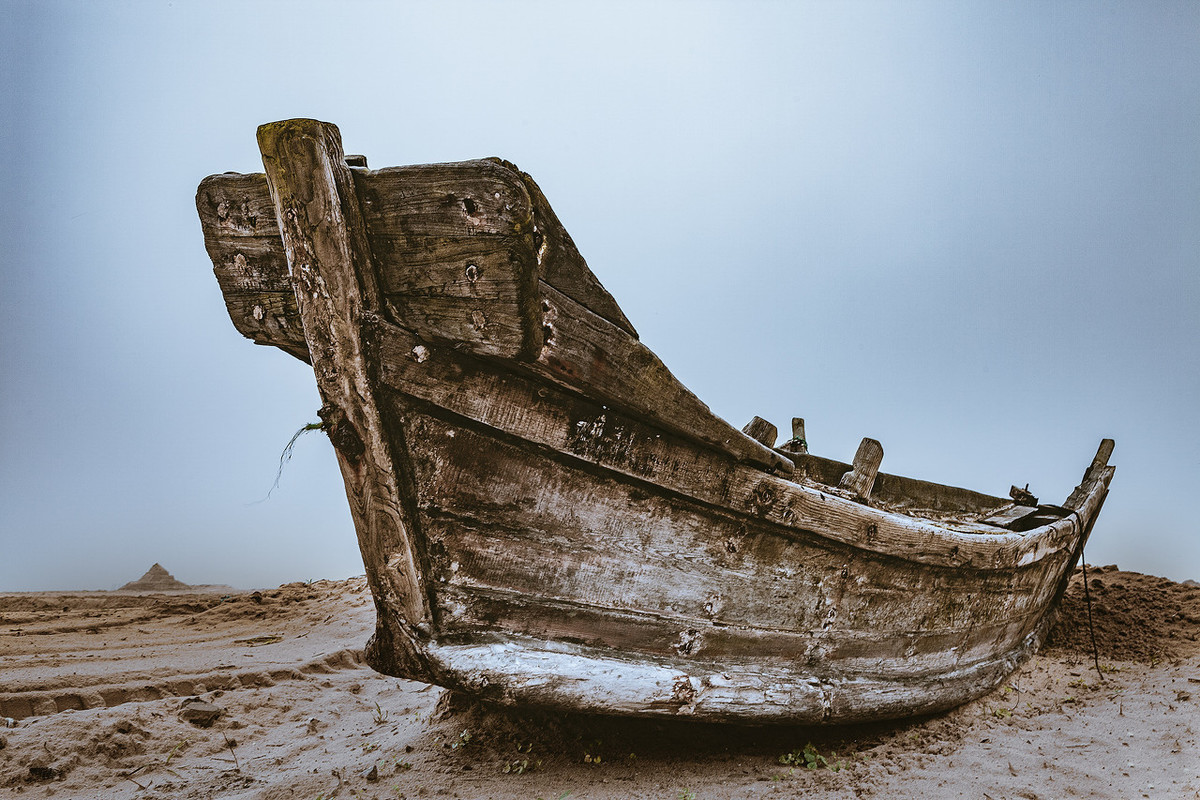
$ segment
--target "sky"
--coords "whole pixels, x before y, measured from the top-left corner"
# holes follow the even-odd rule
[[[811,451],[848,462],[864,435],[884,443],[884,471],[1006,495],[1010,484],[1028,485],[1045,503],[1065,500],[1104,436],[1116,439],[1116,477],[1085,558],[1179,580],[1200,577],[1200,227],[1200,3],[659,2],[593,3],[32,2],[0,0],[0,343],[0,590],[114,589],[159,561],[180,580],[252,588],[363,572],[333,449],[319,433],[302,437],[272,492],[282,448],[321,406],[310,368],[276,349],[251,345],[231,327],[204,248],[193,194],[208,173],[262,171],[254,131],[263,122],[309,116],[338,124],[348,152],[366,154],[372,167],[502,156],[533,175],[595,272],[651,347],[690,389],[738,428],[757,414],[787,432],[792,416],[805,417]]]

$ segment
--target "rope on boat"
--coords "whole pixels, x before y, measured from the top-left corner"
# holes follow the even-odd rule
[[[1098,650],[1096,641],[1092,611],[1092,604],[1088,584],[1087,567],[1082,546],[1080,560],[1082,566],[1084,591],[1087,610],[1090,638],[1094,663],[1097,672],[1102,683],[1105,679],[1098,658]]]
[[[1101,682],[1106,681],[1099,662],[1097,642],[1096,642],[1091,599],[1088,581],[1085,551],[1086,534],[1082,518],[1077,509],[1071,509],[1071,515],[1075,517],[1081,533],[1079,560],[1082,570],[1083,583],[1093,661]]]

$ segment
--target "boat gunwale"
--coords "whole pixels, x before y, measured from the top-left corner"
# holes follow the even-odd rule
[[[827,504],[843,516],[857,518],[859,524],[852,533],[832,525],[803,526],[789,523],[768,512],[764,516],[702,497],[616,464],[579,454],[553,442],[529,437],[529,426],[520,431],[502,421],[481,419],[420,392],[420,382],[393,383],[398,378],[418,376],[417,370],[431,370],[445,359],[460,376],[454,392],[444,395],[453,403],[473,396],[496,397],[500,384],[517,382],[530,399],[528,413],[535,414],[533,398],[552,408],[559,404],[539,393],[566,393],[615,417],[625,417],[620,410],[503,361],[454,351],[451,347],[432,345],[397,324],[377,319],[374,324],[386,367],[379,381],[389,388],[461,418],[538,446],[570,462],[605,471],[660,491],[678,494],[710,508],[770,523],[786,533],[804,532],[870,552],[915,563],[993,571],[1024,567],[1073,546],[1094,509],[1098,494],[1106,490],[1113,467],[1105,476],[1090,469],[1079,486],[1086,489],[1078,509],[1051,523],[1022,532],[997,529],[995,533],[965,533],[920,516],[874,507],[737,461],[716,450],[698,445],[650,420],[628,417],[613,426],[654,428],[662,435],[679,438],[671,445],[707,455],[731,473],[729,485],[755,486],[772,485],[777,496],[800,495],[809,504]],[[887,547],[886,529],[905,530],[922,539],[922,552],[904,551],[901,546]],[[461,373],[471,372],[470,380],[486,374],[489,390],[473,390],[462,385]],[[421,362],[402,356],[417,346],[425,347]],[[388,350],[398,355],[387,359]]]

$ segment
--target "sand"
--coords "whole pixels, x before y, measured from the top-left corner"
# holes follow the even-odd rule
[[[0,794],[24,797],[101,798],[522,798],[818,798],[1200,798],[1200,589],[1110,568],[1091,570],[1095,627],[1103,677],[1096,673],[1078,579],[1065,599],[1063,619],[1049,644],[993,694],[946,714],[906,722],[826,729],[750,728],[525,712],[502,712],[450,697],[439,688],[379,675],[361,663],[361,648],[373,625],[373,607],[363,579],[292,584],[259,593],[36,593],[0,595],[0,711],[15,727],[0,729]]]

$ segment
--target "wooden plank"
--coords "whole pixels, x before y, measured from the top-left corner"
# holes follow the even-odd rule
[[[535,242],[541,279],[558,291],[571,298],[591,312],[612,323],[635,338],[638,334],[617,303],[594,275],[538,185],[531,176],[510,162],[499,159],[491,159],[521,176],[532,202]]]
[[[611,404],[721,450],[742,461],[788,475],[793,471],[792,461],[747,436],[716,415],[672,374],[653,352],[626,332],[543,282],[541,286],[543,315],[544,347],[530,369],[537,374],[562,385]]]
[[[510,589],[522,594],[673,619],[683,627],[711,624],[802,632],[828,630],[959,632],[1034,611],[1033,594],[1049,564],[1011,574],[928,568],[902,568],[892,559],[858,552],[811,535],[788,535],[767,524],[718,513],[660,491],[656,494],[485,434],[413,413],[405,416],[426,534],[432,546],[431,574],[440,581],[495,590]]]
[[[368,660],[383,672],[423,675],[428,669],[418,643],[423,629],[428,631],[432,621],[420,544],[412,510],[403,503],[405,475],[374,400],[374,377],[379,367],[367,356],[372,349],[361,328],[369,310],[380,306],[366,233],[336,126],[312,120],[288,120],[259,127],[258,139],[321,397],[323,424],[336,448],[370,586],[380,611],[377,632],[368,651]]]
[[[873,503],[879,507],[916,516],[935,518],[940,514],[988,514],[1010,505],[1012,500],[961,488],[881,472],[877,473],[872,493]],[[798,481],[808,481],[829,486],[837,486],[841,478],[853,466],[836,460],[801,451],[786,442],[780,450],[794,461],[796,470],[792,478]]]
[[[620,714],[686,716],[708,720],[808,723],[865,721],[946,710],[993,690],[1036,646],[1041,637],[1036,631],[1011,650],[995,654],[991,659],[939,675],[935,680],[925,675],[912,680],[884,677],[817,677],[801,666],[773,667],[758,664],[751,658],[733,659],[717,667],[675,659],[632,658],[582,645],[548,645],[519,636],[494,636],[461,643],[433,644],[429,656],[445,685],[473,692],[497,703],[572,707],[577,710]]]
[[[205,228],[215,236],[243,238],[265,237],[269,239],[277,239],[280,234],[265,174],[261,173],[240,174],[236,173],[225,173],[206,177],[199,186],[196,198],[197,210]]]
[[[999,527],[1008,528],[1014,524],[1038,512],[1037,506],[1027,506],[1015,505],[1009,508],[983,518],[981,522]]]
[[[231,319],[238,331],[257,343],[274,345],[303,360],[308,360],[307,348],[291,282],[287,273],[287,263],[265,175],[261,173],[245,175],[228,173],[207,177],[198,187],[196,202],[206,246]]]
[[[639,419],[608,409],[593,401],[446,348],[429,347],[400,329],[384,326],[380,333],[382,381],[392,388],[548,448],[547,452],[575,456],[719,509],[751,514],[791,530],[800,519],[808,530],[824,537],[913,562],[999,570],[1038,560],[1077,540],[1077,523],[1069,518],[1031,534],[997,533],[993,535],[958,534],[936,524],[861,505],[821,491],[819,487],[796,484],[729,461],[728,457]]]
[[[512,171],[490,160],[482,159],[450,163],[406,166],[354,172],[354,180],[369,235],[418,235],[452,239],[464,235],[529,235],[532,248],[532,212],[530,199],[523,183]]]
[[[795,667],[815,676],[929,678],[986,661],[1019,642],[1038,617],[1028,616],[986,623],[968,631],[872,631],[820,630],[798,632],[715,625],[708,621],[689,622],[622,610],[577,605],[505,589],[493,590],[452,585],[438,588],[440,642],[467,641],[501,631],[551,642],[578,643],[594,648],[660,658],[683,658],[715,667],[748,659],[764,667]]]
[[[394,321],[430,340],[452,342],[461,349],[487,356],[533,359],[542,347],[541,316],[537,286],[538,274],[531,205],[525,186],[518,175],[488,160],[475,161],[355,172],[355,178],[383,291],[388,297],[388,309]]]

